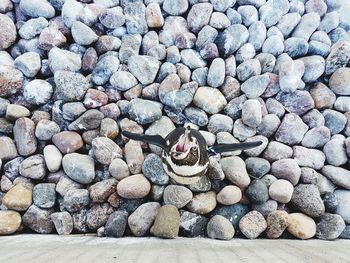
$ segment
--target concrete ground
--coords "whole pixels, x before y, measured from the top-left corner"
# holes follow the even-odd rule
[[[270,240],[262,239],[252,240],[234,239],[230,241],[221,241],[202,238],[189,239],[183,238],[168,240],[153,238],[100,238],[89,235],[74,235],[68,236],[46,235],[35,235],[23,234],[19,235],[0,237],[0,263],[6,263],[10,262],[19,263],[24,262],[28,263],[33,262],[38,263],[43,262],[47,263],[60,262],[81,262],[85,263],[92,262],[134,263],[135,262],[146,263],[150,262],[169,263],[177,262],[182,263],[213,262],[228,262],[232,263],[241,262],[247,263],[251,262],[256,263],[264,262],[273,263],[283,262],[292,263],[312,262],[319,263],[327,262],[338,263],[350,262],[350,240],[325,241],[317,240],[302,241],[298,240]]]

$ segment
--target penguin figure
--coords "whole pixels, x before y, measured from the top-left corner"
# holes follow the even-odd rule
[[[190,128],[178,127],[167,135],[165,139],[159,135],[151,135],[137,134],[124,131],[121,133],[126,137],[135,140],[141,141],[161,147],[163,149],[162,154],[162,161],[164,169],[168,175],[178,183],[180,184],[187,185],[195,183],[199,180],[201,176],[205,175],[209,165],[209,156],[215,155],[219,153],[252,148],[261,145],[262,141],[255,142],[227,144],[220,144],[210,147],[208,147],[204,138],[199,131]]]

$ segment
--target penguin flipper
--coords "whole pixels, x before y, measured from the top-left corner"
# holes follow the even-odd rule
[[[148,135],[132,133],[127,131],[122,131],[122,135],[128,138],[133,140],[140,141],[158,146],[162,148],[163,150],[167,151],[167,147],[165,139],[159,135]]]
[[[238,150],[244,150],[252,148],[259,146],[263,143],[262,141],[258,141],[256,142],[247,142],[243,143],[225,144],[219,144],[208,148],[208,154],[210,155],[214,155],[220,153],[233,151]]]

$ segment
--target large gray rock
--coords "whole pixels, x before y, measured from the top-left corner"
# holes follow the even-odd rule
[[[67,154],[63,157],[62,164],[63,168],[65,172],[70,178],[79,183],[86,184],[91,183],[95,177],[95,169],[94,160],[90,156],[77,153],[69,153],[71,154]]]

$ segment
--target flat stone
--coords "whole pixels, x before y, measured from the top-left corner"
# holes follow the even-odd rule
[[[287,229],[289,233],[298,238],[304,240],[309,239],[315,236],[316,232],[316,224],[314,220],[310,217],[304,214],[300,213],[291,213],[293,214],[289,214],[289,218],[288,222],[289,224]]]
[[[22,217],[22,221],[24,225],[28,227],[34,231],[41,234],[47,234],[51,233],[54,227],[54,225],[51,219],[51,215],[54,211],[50,209],[42,209],[34,205],[31,205],[26,212]]]
[[[11,188],[3,197],[2,199],[2,203],[6,208],[17,211],[25,211],[31,206],[32,202],[32,187],[29,185],[22,183],[20,183]]]
[[[293,195],[290,204],[298,210],[310,216],[314,217],[318,217],[323,213],[325,212],[325,207],[323,202],[320,196],[320,193],[316,185],[310,184],[298,184],[294,189]]]
[[[65,172],[70,178],[79,183],[84,184],[88,184],[92,182],[95,177],[95,173],[94,160],[90,156],[82,154],[74,153],[69,153],[64,156],[62,160],[62,165]]]
[[[124,198],[133,199],[142,198],[148,195],[151,189],[151,185],[147,179],[146,178],[146,177],[141,174],[136,174],[138,175],[132,175],[123,179],[118,183],[117,188],[117,192],[120,196]]]
[[[264,218],[262,214],[256,211],[252,211],[243,216],[239,222],[239,228],[243,235],[250,239],[254,239],[258,237],[262,232],[266,230],[267,226],[266,220]]]
[[[180,219],[180,215],[176,207],[171,205],[165,205],[161,207],[160,207],[156,216],[155,221],[150,231],[155,236],[163,238],[176,238],[178,235],[179,231]]]
[[[21,216],[18,212],[12,211],[0,211],[0,235],[9,235],[14,233],[20,228],[21,222]]]
[[[131,231],[134,235],[139,237],[144,236],[148,233],[158,213],[160,206],[161,205],[157,202],[150,202],[140,205],[128,218],[128,225]]]

